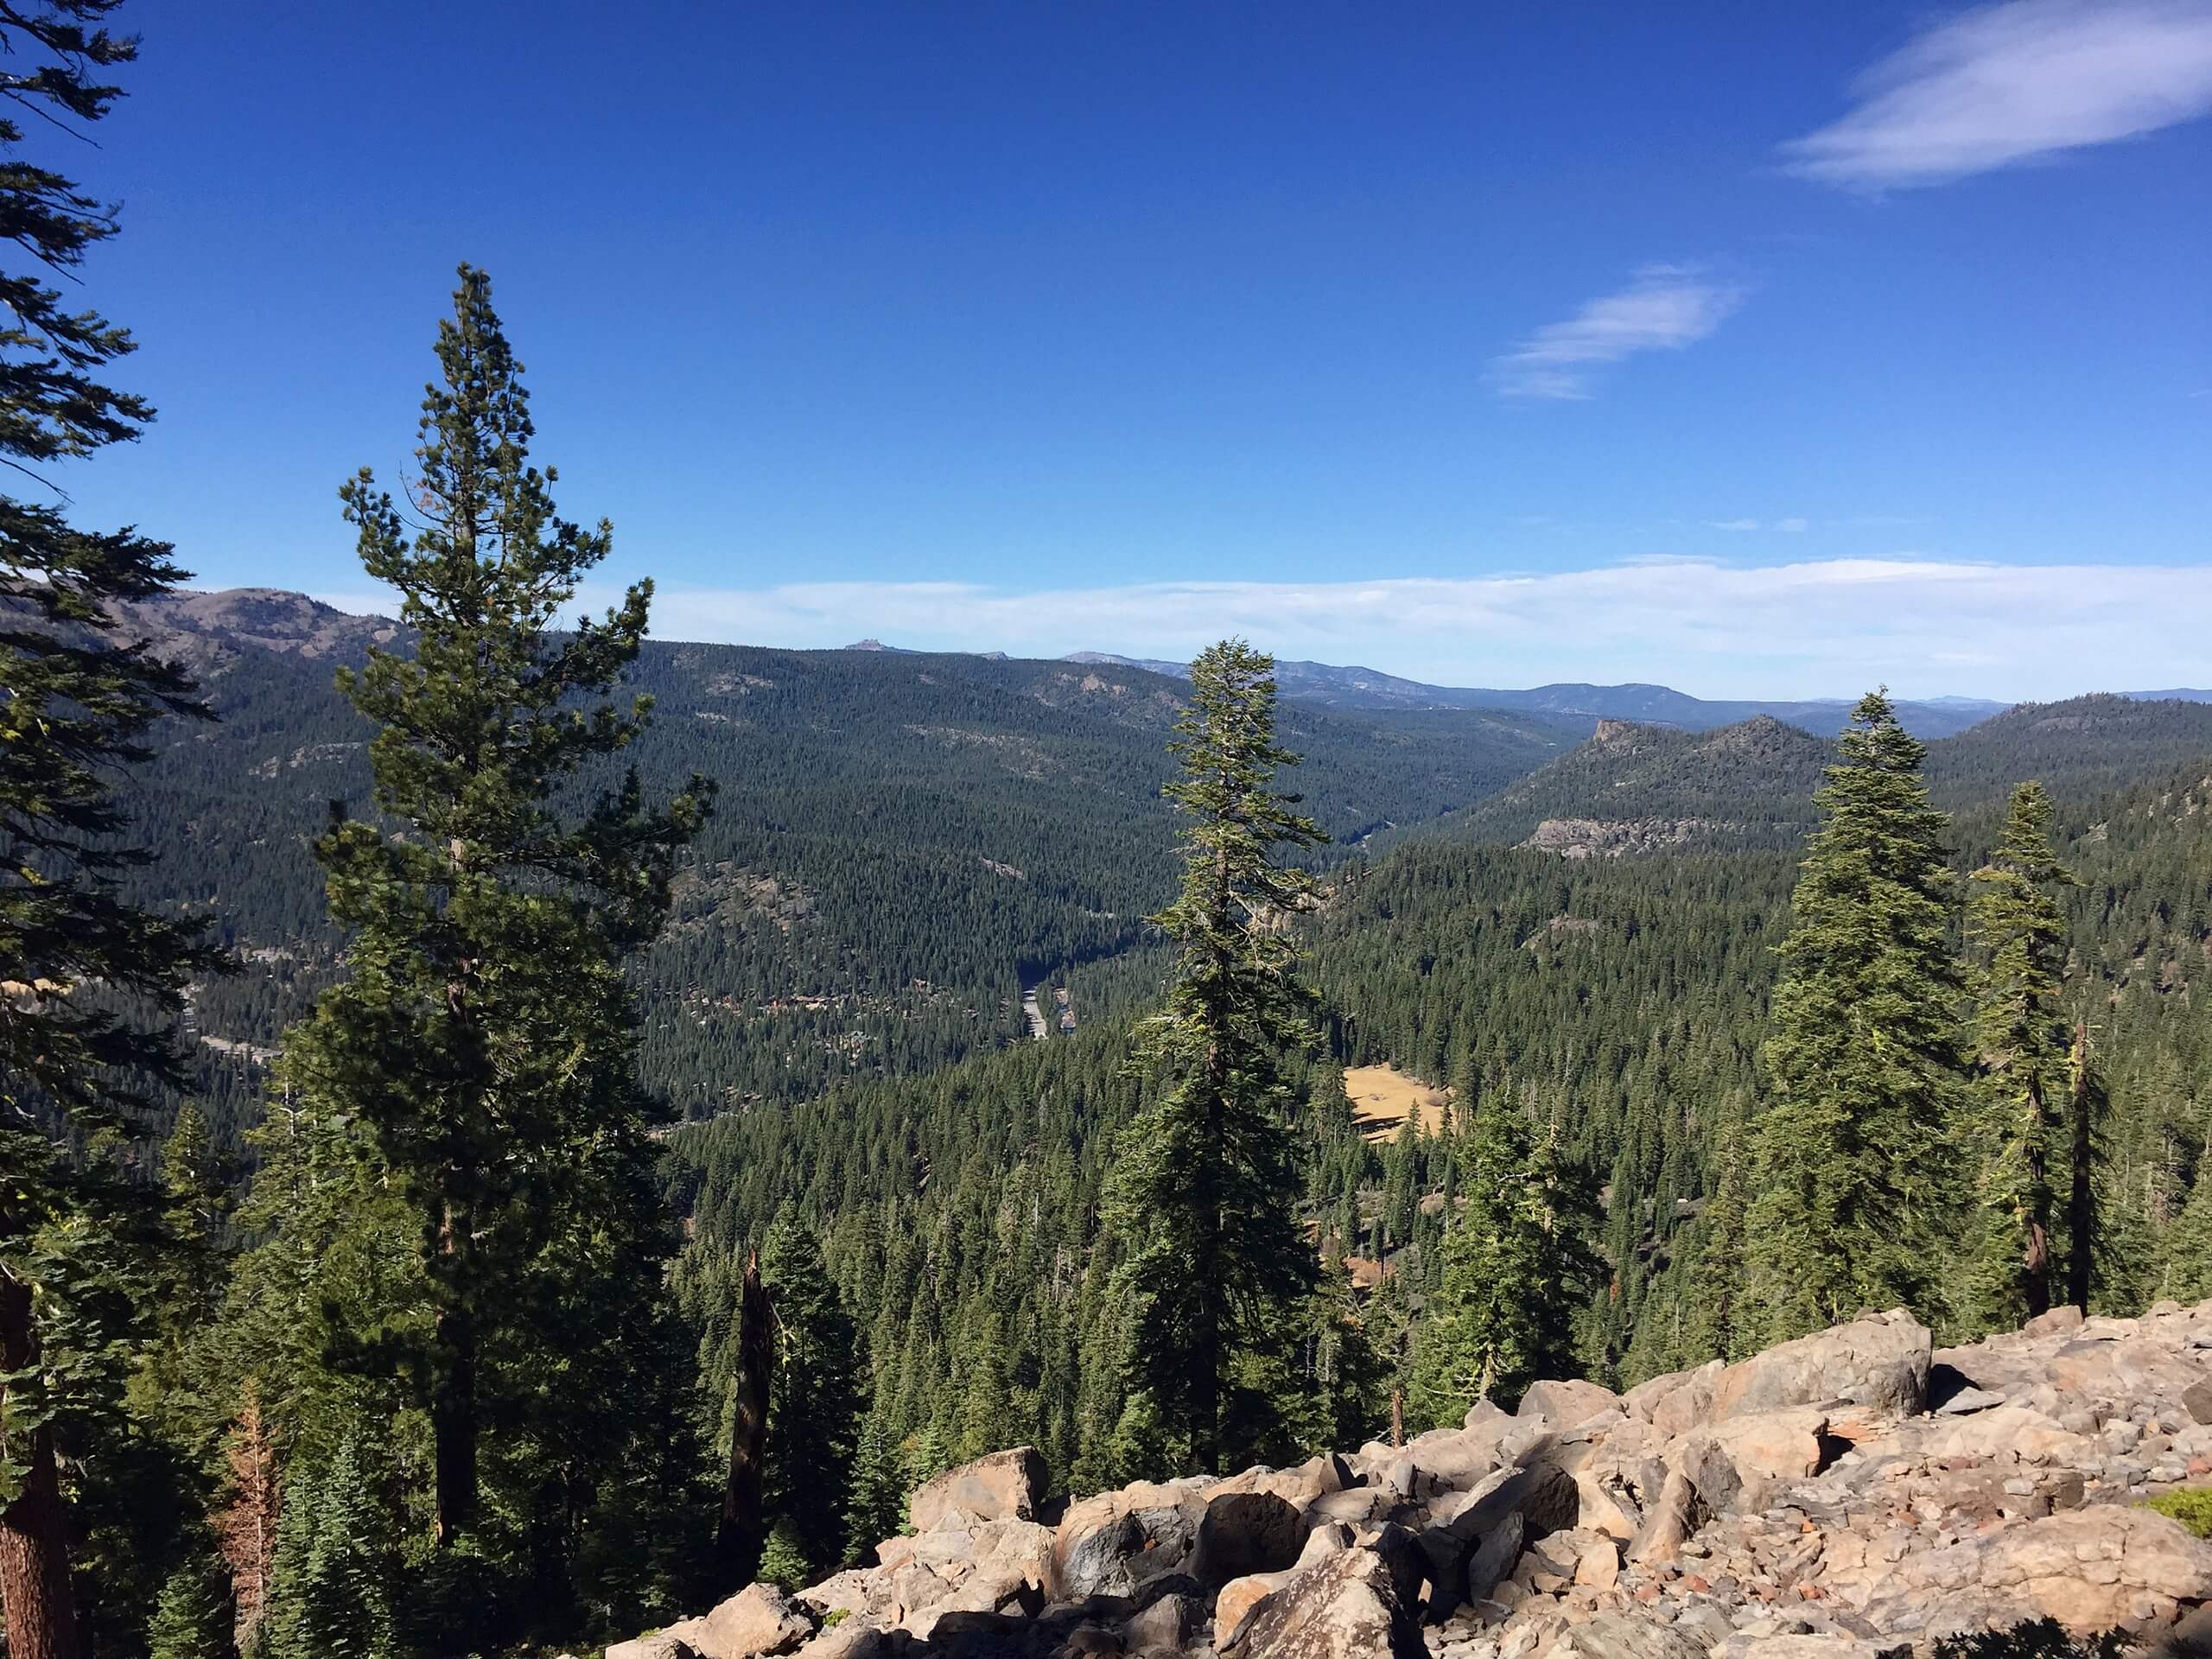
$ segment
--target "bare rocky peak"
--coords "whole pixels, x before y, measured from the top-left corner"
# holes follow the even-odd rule
[[[243,650],[250,648],[311,660],[349,661],[362,658],[371,645],[385,645],[400,637],[399,625],[386,617],[348,613],[297,593],[264,588],[243,588],[212,592],[181,592],[154,600],[118,604],[116,614],[153,642],[157,652],[203,674],[228,664]]]
[[[607,1659],[747,1659],[769,1652],[827,1659],[1056,1659],[1080,1655],[1242,1659],[1878,1659],[1956,1635],[2053,1618],[2078,1636],[2120,1628],[2152,1644],[2212,1618],[2212,1548],[2144,1501],[2212,1475],[2212,1300],[2190,1309],[2163,1302],[2139,1319],[2088,1319],[2063,1308],[2013,1333],[1945,1351],[1904,1311],[1867,1316],[1744,1360],[1652,1379],[1621,1395],[1586,1381],[1535,1384],[1513,1415],[1480,1402],[1459,1426],[1280,1469],[1139,1484],[1056,1504],[1046,1502],[1042,1461],[1027,1447],[995,1454],[940,1476],[912,1497],[913,1534],[881,1543],[874,1565],[841,1573],[792,1597],[755,1585],[704,1616],[607,1649]]]

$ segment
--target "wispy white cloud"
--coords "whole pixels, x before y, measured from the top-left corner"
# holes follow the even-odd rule
[[[1643,352],[1681,349],[1710,335],[1742,302],[1745,292],[1739,285],[1719,280],[1693,266],[1657,264],[1643,267],[1627,288],[1589,302],[1569,319],[1544,327],[1491,363],[1491,383],[1503,396],[1523,398],[1572,400],[1592,397],[1598,370]]]
[[[1742,518],[1734,519],[1706,521],[1707,527],[1730,532],[1752,532],[1761,529],[1761,521],[1756,518]]]
[[[2144,135],[2212,111],[2212,0],[2011,0],[1968,12],[1929,29],[1858,79],[1858,105],[1839,121],[1782,147],[1786,167],[1804,176],[1848,187],[1873,189],[1932,185],[2078,149]]]
[[[1772,527],[1776,531],[1785,533],[1801,533],[1808,528],[1808,521],[1801,517],[1791,517],[1777,520]]]
[[[1657,557],[1579,570],[1326,582],[1181,582],[1028,592],[954,582],[820,582],[752,589],[664,589],[654,608],[663,637],[803,646],[837,645],[869,635],[909,647],[1053,657],[1083,647],[1177,658],[1236,632],[1284,656],[1369,665],[1441,683],[1509,685],[1557,680],[1662,681],[1707,696],[1848,695],[1885,680],[1904,693],[2050,697],[2088,690],[2203,683],[2211,676],[2200,619],[2212,613],[2212,566],[2025,566],[1956,562],[1911,556],[1751,565]]]

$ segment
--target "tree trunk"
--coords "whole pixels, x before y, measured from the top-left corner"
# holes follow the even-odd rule
[[[54,1433],[50,1423],[34,1429],[27,1445],[8,1446],[10,1458],[27,1465],[16,1497],[0,1512],[0,1603],[4,1603],[8,1659],[81,1659],[83,1645],[75,1611],[68,1552],[68,1516],[59,1483]],[[29,1285],[10,1274],[0,1274],[0,1367],[15,1373],[38,1362]]]
[[[2050,1311],[2050,1228],[2051,1200],[2046,1148],[2047,1122],[2043,1084],[2039,1077],[2031,1077],[2027,1092],[2029,1142],[2028,1147],[2030,1205],[2024,1251],[2023,1276],[2026,1312],[2031,1318]]]
[[[2070,1058],[2070,1109],[2073,1141],[2068,1215],[2069,1249],[2068,1266],[2069,1300],[2086,1315],[2088,1306],[2096,1230],[2096,1218],[2093,1180],[2094,1153],[2094,1102],[2088,1067],[2087,1027],[2080,1024],[2077,1027]]]
[[[1391,1445],[1394,1449],[1402,1447],[1404,1444],[1404,1430],[1403,1417],[1404,1391],[1402,1388],[1394,1388],[1391,1394]]]
[[[717,1546],[732,1587],[751,1582],[756,1576],[765,1541],[763,1499],[766,1445],[772,1370],[769,1301],[760,1275],[758,1250],[749,1252],[743,1276],[740,1317],[738,1370],[734,1386],[729,1468],[717,1536]]]
[[[449,1546],[474,1526],[478,1505],[477,1433],[477,1339],[473,1318],[465,1311],[450,1308],[440,1312],[436,1323],[430,1414],[434,1444],[435,1517],[434,1541],[441,1548]]]

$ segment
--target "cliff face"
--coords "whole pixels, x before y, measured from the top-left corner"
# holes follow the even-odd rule
[[[2163,1303],[2139,1319],[2082,1319],[2069,1308],[1971,1347],[1932,1351],[1928,1332],[1902,1311],[1862,1319],[1742,1361],[1655,1379],[1622,1396],[1586,1382],[1537,1383],[1514,1417],[1479,1404],[1461,1427],[1232,1478],[1145,1484],[1050,1508],[1035,1453],[1017,1448],[949,1472],[913,1496],[913,1534],[881,1544],[877,1565],[838,1574],[791,1601],[756,1586],[704,1618],[608,1650],[608,1659],[744,1659],[773,1652],[830,1659],[976,1656],[1219,1656],[1221,1659],[1861,1659],[1960,1634],[2053,1618],[2078,1635],[2123,1628],[2149,1640],[2170,1635],[2212,1595],[2212,1549],[2143,1500],[2212,1477],[2212,1300],[2190,1310]]]

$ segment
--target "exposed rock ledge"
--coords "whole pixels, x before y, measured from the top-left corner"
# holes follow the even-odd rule
[[[1027,1448],[997,1453],[933,1480],[911,1504],[918,1532],[880,1545],[878,1566],[840,1573],[791,1599],[757,1585],[702,1618],[608,1649],[607,1659],[1075,1659],[1078,1656],[1217,1656],[1219,1659],[1865,1659],[1955,1634],[2051,1617],[2081,1635],[2123,1627],[2153,1640],[2212,1598],[2212,1549],[2140,1500],[2212,1472],[2212,1300],[2189,1310],[2162,1303],[2140,1319],[2082,1319],[2069,1308],[1973,1346],[1931,1352],[1929,1333],[1903,1311],[1868,1317],[1747,1359],[1652,1380],[1621,1396],[1584,1382],[1537,1384],[1515,1418],[1480,1404],[1461,1428],[1231,1478],[1142,1484],[1045,1510],[1039,1459]]]

